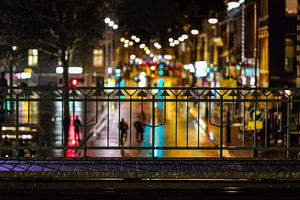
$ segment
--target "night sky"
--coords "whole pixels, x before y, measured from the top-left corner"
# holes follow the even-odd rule
[[[120,25],[131,34],[134,33],[146,38],[148,37],[159,36],[166,33],[169,28],[174,28],[175,24],[190,23],[196,26],[200,23],[200,19],[203,17],[207,17],[209,10],[220,10],[224,9],[224,0],[128,0],[118,11],[118,16]]]

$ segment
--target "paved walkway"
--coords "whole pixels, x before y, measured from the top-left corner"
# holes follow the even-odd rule
[[[272,161],[250,160],[201,160],[165,159],[154,160],[142,159],[122,159],[108,160],[70,160],[32,161],[28,160],[24,161],[18,160],[0,160],[0,178],[31,178],[40,179],[63,178],[67,179],[88,178],[118,178],[141,179],[149,178],[164,179],[248,179],[252,180],[263,179],[269,179],[300,180],[300,161]]]

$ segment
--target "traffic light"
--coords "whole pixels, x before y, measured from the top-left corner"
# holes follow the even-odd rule
[[[74,88],[78,86],[79,81],[76,79],[71,79],[70,82],[72,88]]]

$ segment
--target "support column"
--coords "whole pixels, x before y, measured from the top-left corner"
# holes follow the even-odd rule
[[[296,86],[299,87],[300,87],[300,0],[298,0],[298,4],[297,21],[297,73]]]

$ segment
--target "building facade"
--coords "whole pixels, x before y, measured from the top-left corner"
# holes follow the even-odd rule
[[[296,86],[297,68],[296,56],[297,36],[297,14],[298,0],[283,0],[279,1],[269,0],[262,0],[254,2],[258,5],[256,6],[257,18],[257,49],[258,53],[257,56],[258,64],[259,86],[281,87],[286,86]]]

